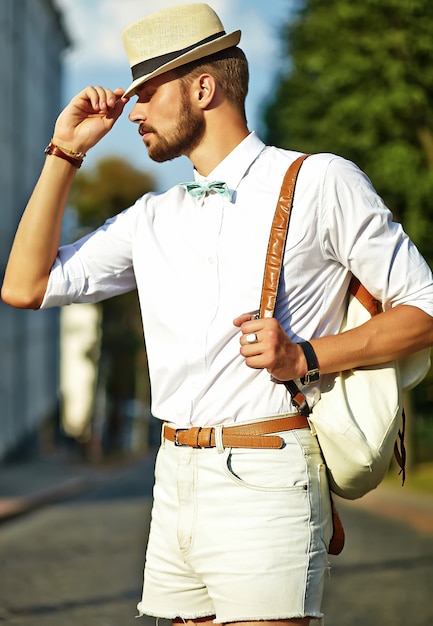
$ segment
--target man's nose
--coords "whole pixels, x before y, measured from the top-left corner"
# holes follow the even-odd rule
[[[145,118],[143,106],[136,103],[131,110],[128,116],[129,120],[134,123],[138,123],[143,122]]]

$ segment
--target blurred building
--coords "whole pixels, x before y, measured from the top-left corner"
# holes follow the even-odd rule
[[[0,269],[2,278],[17,224],[38,176],[44,160],[43,151],[52,134],[53,124],[61,108],[62,53],[68,45],[68,38],[54,0],[0,0],[0,83],[3,87],[0,102],[0,184],[1,196]],[[59,310],[41,312],[16,310],[0,302],[0,460],[35,438],[42,425],[56,418],[58,411],[59,360]]]
[[[60,340],[60,353],[61,357],[60,368],[60,405],[61,427],[66,436],[87,443],[91,437],[92,420],[94,412],[98,379],[98,371],[100,352],[101,326],[101,307],[94,304],[72,304],[61,309]]]

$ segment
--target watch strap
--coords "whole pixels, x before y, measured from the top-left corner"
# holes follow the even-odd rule
[[[316,354],[312,346],[308,341],[298,343],[303,351],[306,359],[307,365],[307,371],[305,375],[300,379],[303,385],[308,385],[319,380],[320,374],[319,366]]]

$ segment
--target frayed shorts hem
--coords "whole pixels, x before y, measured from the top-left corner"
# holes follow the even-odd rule
[[[315,619],[322,619],[324,615],[323,613],[310,614],[298,613],[292,613],[290,614],[270,614],[262,615],[259,617],[252,615],[246,615],[242,616],[236,615],[233,616],[227,615],[223,618],[214,620],[214,623],[218,624],[242,622],[253,622],[276,621],[295,619],[300,619],[309,618],[310,620]]]
[[[141,608],[140,603],[137,607],[139,613],[136,618],[146,617],[147,616],[162,619],[173,620],[177,618],[185,620],[191,620],[198,619],[215,616],[215,612],[197,612],[193,614],[187,613],[183,614],[178,612],[174,613],[159,613]]]
[[[272,614],[258,617],[250,615],[241,617],[237,615],[231,617],[227,616],[223,619],[214,619],[213,623],[218,624],[241,622],[279,621],[281,620],[310,618],[316,620],[323,620],[324,614],[322,613],[313,612],[307,615],[298,613],[289,615],[285,614],[278,615]],[[176,619],[191,620],[209,617],[214,617],[214,612],[198,612],[193,614],[189,613],[181,614],[178,613],[164,614],[144,610],[138,606],[139,615],[135,616],[138,618],[147,616],[162,619],[172,620]]]

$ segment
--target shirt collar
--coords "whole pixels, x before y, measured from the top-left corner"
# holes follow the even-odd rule
[[[223,161],[219,163],[215,169],[206,177],[202,176],[194,169],[194,177],[196,181],[209,180],[221,180],[225,182],[232,191],[236,191],[237,187],[252,164],[263,150],[266,146],[258,137],[255,132],[251,132]]]

